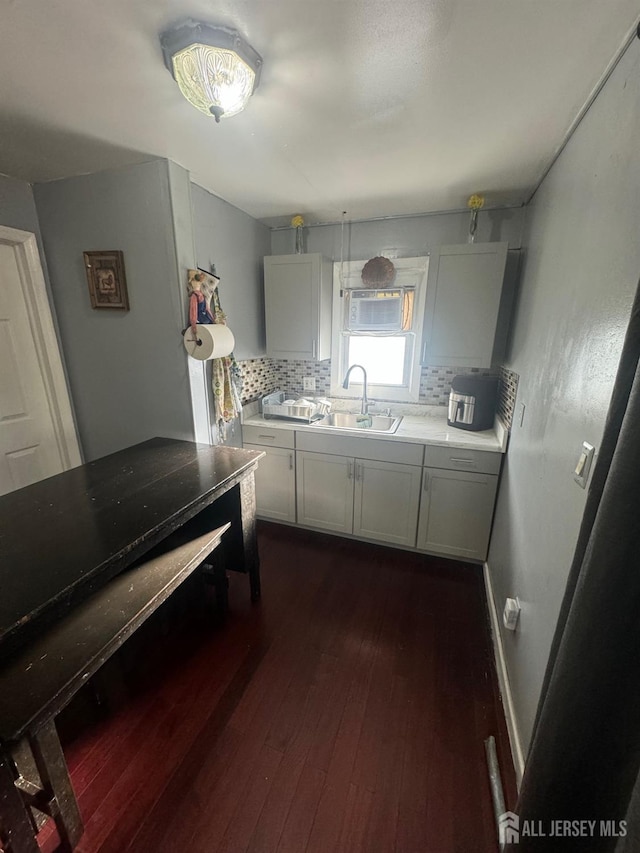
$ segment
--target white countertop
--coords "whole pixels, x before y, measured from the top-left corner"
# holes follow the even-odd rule
[[[477,432],[455,429],[447,425],[447,407],[424,407],[425,414],[405,414],[396,432],[392,434],[372,433],[362,429],[346,430],[307,424],[302,422],[263,418],[260,414],[250,414],[250,408],[245,414],[242,424],[264,428],[300,431],[311,431],[327,435],[344,435],[383,440],[445,446],[462,449],[471,449],[502,453],[506,452],[508,432],[497,417],[493,429]]]

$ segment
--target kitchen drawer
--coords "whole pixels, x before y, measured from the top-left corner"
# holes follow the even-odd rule
[[[482,451],[454,448],[432,445],[426,445],[425,450],[425,457],[424,464],[429,467],[478,473],[493,474],[499,474],[502,457],[502,453]]]
[[[242,429],[243,441],[243,445],[252,444],[279,447],[287,449],[294,449],[294,439],[295,434],[293,429],[273,428],[251,425],[243,425]]]
[[[296,449],[376,461],[394,462],[421,466],[423,459],[423,445],[390,440],[383,440],[365,437],[356,437],[349,435],[331,435],[316,433],[310,428],[304,432],[300,431],[296,433]]]

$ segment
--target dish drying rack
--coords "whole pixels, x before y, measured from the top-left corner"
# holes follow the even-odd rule
[[[300,398],[293,395],[288,395],[283,391],[277,391],[263,397],[261,403],[263,418],[268,419],[281,419],[301,421],[307,423],[311,423],[322,418],[329,413],[331,406],[330,401],[323,398]]]

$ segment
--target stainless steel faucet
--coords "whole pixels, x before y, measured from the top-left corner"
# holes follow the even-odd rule
[[[346,389],[349,387],[349,378],[353,369],[358,368],[363,371],[363,391],[361,407],[361,415],[367,415],[368,413],[369,403],[367,395],[367,374],[365,369],[362,365],[354,364],[349,367],[345,376],[343,383],[343,388]]]

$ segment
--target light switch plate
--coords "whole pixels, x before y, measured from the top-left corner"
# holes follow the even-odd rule
[[[310,377],[303,377],[303,391],[316,391],[316,377],[312,376]]]
[[[521,428],[523,427],[526,407],[524,403],[520,403],[519,408],[519,425]]]
[[[585,441],[582,446],[573,475],[575,481],[581,488],[585,489],[587,483],[595,451],[594,446]]]

